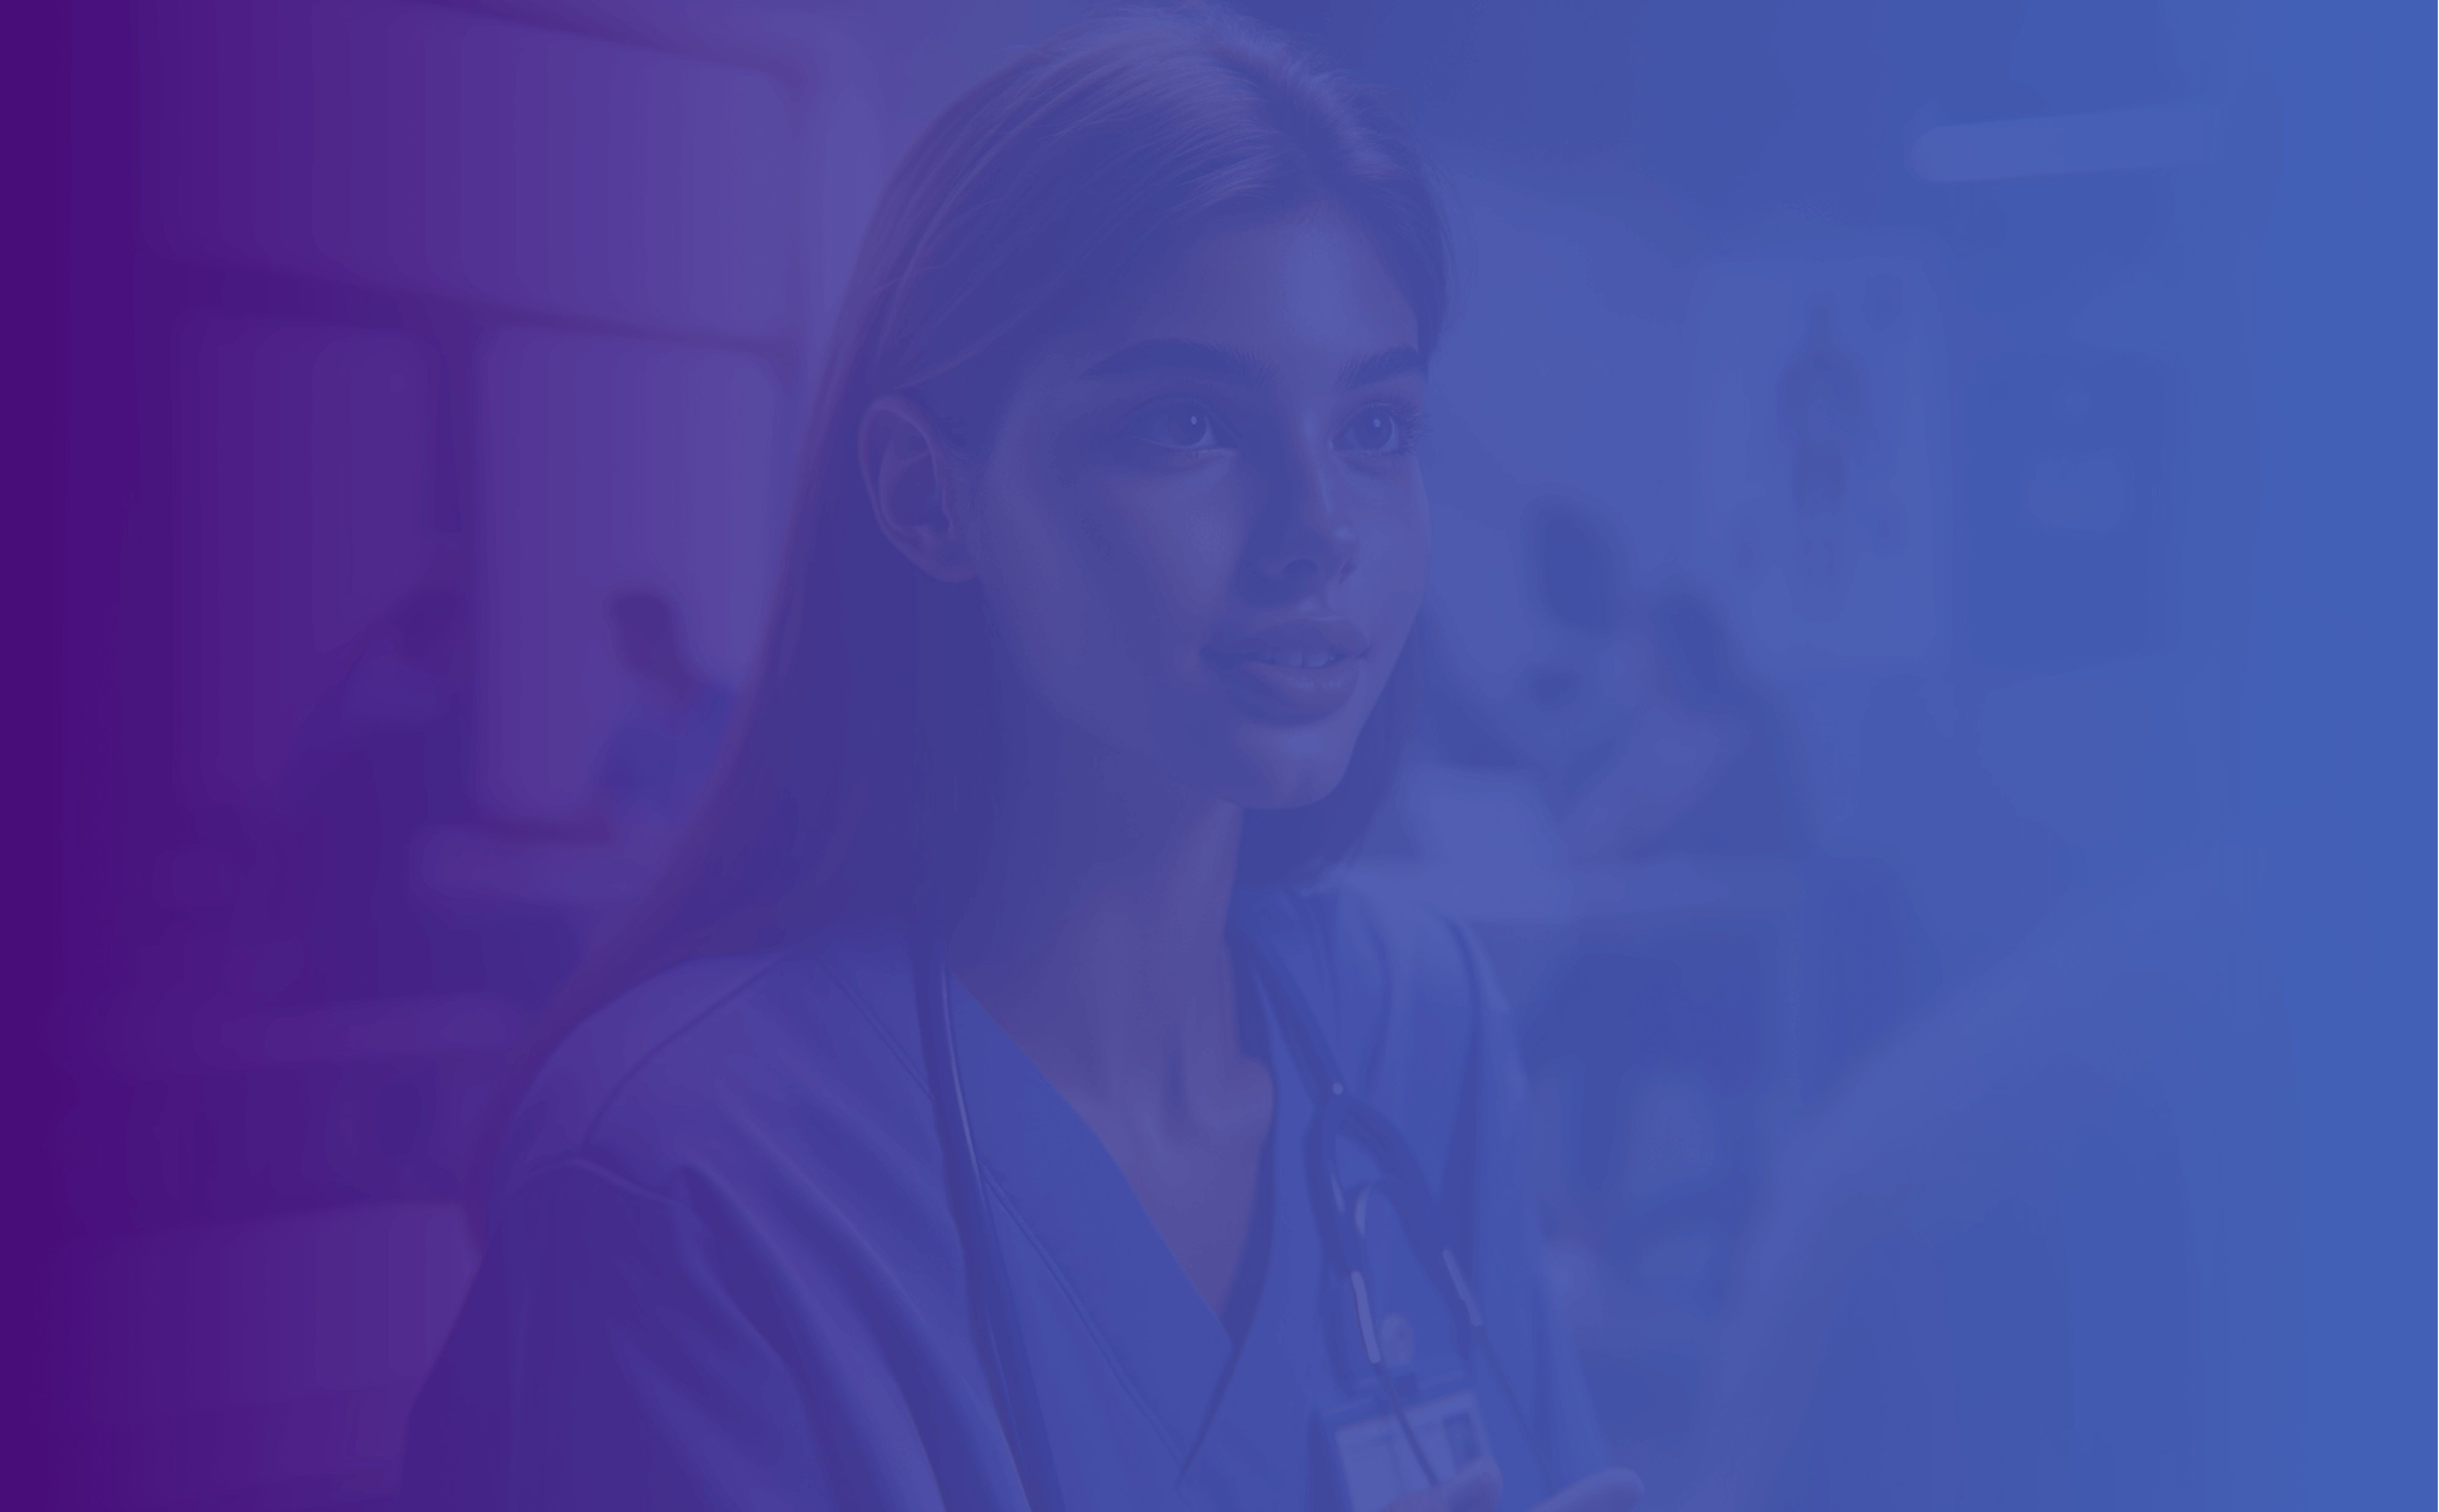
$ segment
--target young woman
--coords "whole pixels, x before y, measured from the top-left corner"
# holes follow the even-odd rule
[[[484,1272],[416,1413],[407,1498],[428,1507],[1625,1508],[1639,1487],[1603,1460],[1577,1374],[1541,1292],[1518,1148],[1519,1088],[1490,976],[1465,933],[1314,880],[1358,838],[1395,757],[1404,642],[1424,591],[1429,524],[1414,443],[1447,294],[1442,222],[1414,146],[1368,97],[1224,14],[1194,12],[1096,23],[1016,60],[947,109],[895,173],[853,281],[815,415],[783,598],[737,743],[663,902],[582,991],[502,1141]]]

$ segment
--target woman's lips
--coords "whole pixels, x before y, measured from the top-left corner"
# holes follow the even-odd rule
[[[1273,722],[1304,723],[1326,718],[1344,707],[1358,688],[1369,641],[1361,631],[1344,622],[1303,620],[1268,627],[1247,634],[1219,638],[1205,650],[1204,657],[1220,685],[1250,714]]]

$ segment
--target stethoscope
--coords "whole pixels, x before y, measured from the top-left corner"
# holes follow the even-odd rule
[[[1309,1192],[1326,1259],[1346,1287],[1364,1356],[1411,1450],[1434,1485],[1444,1478],[1421,1444],[1380,1343],[1363,1253],[1361,1218],[1366,1195],[1377,1193],[1392,1204],[1420,1268],[1441,1293],[1462,1329],[1476,1343],[1531,1448],[1546,1485],[1555,1485],[1551,1465],[1492,1341],[1465,1272],[1444,1235],[1431,1186],[1410,1147],[1382,1111],[1348,1089],[1329,1046],[1301,996],[1276,977],[1256,949],[1239,948],[1237,958],[1250,965],[1256,987],[1280,1027],[1315,1109],[1303,1148]],[[937,935],[917,935],[913,945],[913,973],[922,1047],[945,1158],[947,1190],[966,1265],[982,1361],[1031,1512],[1062,1512],[1065,1504],[975,1146],[950,1013],[949,968]],[[1338,1174],[1336,1152],[1342,1139],[1368,1156],[1383,1174],[1351,1191]]]

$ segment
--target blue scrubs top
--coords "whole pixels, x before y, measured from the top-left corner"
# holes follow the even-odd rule
[[[766,956],[694,963],[659,976],[589,1018],[557,1051],[519,1109],[507,1142],[494,1233],[474,1288],[414,1414],[405,1503],[436,1508],[1024,1508],[1016,1464],[984,1380],[918,1038],[904,935],[844,930]],[[1235,1333],[1205,1305],[1095,1134],[989,1016],[957,987],[950,1005],[975,1131],[1064,1494],[1072,1508],[1330,1508],[1337,1494],[1314,1414],[1352,1398],[1369,1379],[1340,1279],[1325,1269],[1302,1155],[1313,1102],[1273,1020],[1264,1018],[1278,1088],[1265,1218],[1252,1224],[1259,1290]],[[1239,895],[1235,926],[1305,997],[1351,1082],[1395,1121],[1430,1174],[1500,1352],[1558,1485],[1606,1464],[1578,1368],[1546,1297],[1522,1155],[1522,1087],[1503,1008],[1477,944],[1446,918],[1334,885]],[[1510,1508],[1549,1495],[1533,1443],[1389,1218],[1373,1218],[1367,1242],[1377,1313],[1404,1318],[1418,1368],[1469,1367]],[[1367,1170],[1350,1146],[1341,1156],[1349,1182]]]

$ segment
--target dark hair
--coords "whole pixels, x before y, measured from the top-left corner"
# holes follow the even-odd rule
[[[1213,229],[1330,206],[1366,236],[1410,302],[1427,356],[1446,317],[1449,258],[1437,195],[1412,135],[1375,96],[1229,11],[1197,8],[1120,15],[1081,26],[1020,55],[952,103],[917,140],[887,184],[846,295],[810,419],[777,608],[721,774],[654,901],[581,973],[545,1026],[544,1043],[622,989],[686,957],[766,949],[853,914],[913,916],[955,896],[988,824],[999,751],[990,626],[976,586],[938,584],[907,562],[879,531],[858,462],[858,428],[876,398],[902,393],[929,409],[955,450],[981,452],[1023,362],[1157,259]],[[1288,881],[1341,859],[1358,842],[1390,778],[1411,696],[1401,662],[1334,792],[1305,809],[1248,813],[1238,880]]]

